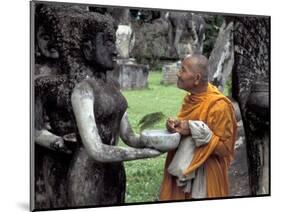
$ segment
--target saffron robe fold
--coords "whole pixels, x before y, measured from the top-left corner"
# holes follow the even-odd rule
[[[207,196],[208,198],[228,196],[228,169],[231,161],[234,155],[234,147],[236,136],[237,124],[233,107],[231,101],[220,92],[216,87],[209,83],[206,92],[198,94],[187,94],[184,99],[182,106],[178,115],[178,120],[199,120],[204,122],[212,130],[213,135],[209,143],[206,145],[198,147],[195,150],[193,158],[189,167],[185,170],[184,175],[187,175],[202,165],[204,166],[206,172]],[[176,149],[168,152],[165,164],[164,172],[164,176],[161,187],[160,194],[160,201],[190,199],[190,194],[182,192],[182,188],[178,187],[176,183],[176,177],[169,174],[167,169],[176,151]]]

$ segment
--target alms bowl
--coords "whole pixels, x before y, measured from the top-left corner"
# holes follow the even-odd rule
[[[149,148],[153,148],[158,150],[162,152],[164,152],[175,149],[178,147],[180,140],[180,134],[178,133],[171,133],[166,130],[145,130],[141,132],[140,137],[141,141],[145,144],[145,147]]]

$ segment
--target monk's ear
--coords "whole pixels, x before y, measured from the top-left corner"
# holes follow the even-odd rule
[[[198,73],[195,75],[195,79],[194,83],[195,85],[199,85],[201,81],[202,76],[200,75],[202,74]]]

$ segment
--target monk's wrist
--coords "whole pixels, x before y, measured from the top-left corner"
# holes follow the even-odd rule
[[[182,120],[184,121],[181,121],[182,135],[186,135],[184,136],[190,135],[190,131],[189,127],[188,122],[187,120]]]

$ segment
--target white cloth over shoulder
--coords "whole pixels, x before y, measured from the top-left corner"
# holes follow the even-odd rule
[[[168,168],[168,172],[172,175],[177,177],[177,186],[182,187],[183,191],[187,193],[191,193],[192,198],[205,198],[207,194],[206,191],[206,177],[204,168],[204,164],[186,176],[183,175],[184,171],[189,167],[191,162],[193,158],[195,148],[206,144],[209,142],[212,136],[212,132],[209,128],[204,122],[200,121],[195,121],[189,120],[189,127],[191,132],[191,136],[186,137],[182,137],[176,153],[173,158]]]

